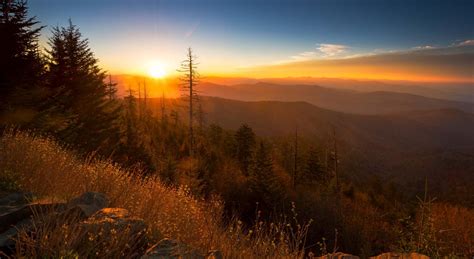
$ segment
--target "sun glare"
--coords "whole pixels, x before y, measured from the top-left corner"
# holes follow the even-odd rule
[[[155,63],[149,67],[148,72],[149,76],[153,77],[154,78],[162,78],[166,76],[166,72],[163,65],[158,63]]]

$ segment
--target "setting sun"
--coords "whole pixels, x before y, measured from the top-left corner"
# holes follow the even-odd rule
[[[166,76],[166,72],[163,65],[164,64],[156,63],[149,67],[148,72],[149,76],[150,76],[154,78],[162,78]]]

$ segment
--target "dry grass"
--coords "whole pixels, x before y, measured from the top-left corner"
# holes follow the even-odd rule
[[[143,219],[149,227],[153,243],[164,236],[182,241],[205,252],[214,249],[220,249],[226,258],[299,258],[303,256],[301,249],[304,245],[304,240],[308,225],[299,225],[296,221],[291,224],[283,221],[277,225],[257,221],[254,229],[244,230],[237,220],[225,227],[221,220],[223,204],[216,198],[209,201],[198,200],[192,196],[186,188],[173,189],[164,185],[156,178],[140,178],[140,171],[127,171],[107,161],[88,159],[82,159],[50,138],[36,136],[31,133],[9,130],[0,138],[0,179],[5,175],[14,179],[20,189],[33,192],[42,197],[52,197],[59,200],[68,200],[87,191],[102,192],[112,201],[110,206],[124,208],[130,211],[132,215]],[[56,228],[49,228],[41,230],[63,238],[64,242],[68,241],[67,230],[61,231],[58,223]],[[64,250],[65,256],[69,253],[75,253],[65,246],[61,249],[57,243],[50,250]],[[41,244],[48,248],[48,241]]]
[[[442,254],[450,254],[456,256],[466,256],[472,258],[474,257],[474,210],[444,203],[434,203],[431,209],[431,215],[436,236],[437,245],[440,249]]]

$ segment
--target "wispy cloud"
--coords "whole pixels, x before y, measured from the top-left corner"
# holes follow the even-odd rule
[[[429,49],[433,49],[436,47],[429,45],[421,45],[423,46],[418,46],[411,48],[414,50],[424,50]]]
[[[335,44],[319,44],[319,47],[317,48],[324,56],[331,57],[344,53],[348,48],[348,46]]]
[[[184,38],[188,38],[192,36],[195,31],[196,31],[200,24],[200,20],[199,20],[193,24],[186,32],[184,36],[186,37]]]
[[[290,57],[294,60],[299,60],[299,61],[311,59],[316,57],[317,56],[315,51],[306,51]]]
[[[466,40],[461,42],[456,45],[460,46],[474,46],[474,40],[470,39],[471,40]]]
[[[349,47],[344,45],[334,44],[327,44],[323,43],[325,44],[317,44],[315,49],[313,50],[302,52],[290,57],[292,61],[303,61],[318,58],[327,58],[339,56],[344,53],[346,52],[346,51]]]
[[[364,52],[357,52],[357,48],[348,47],[344,45],[326,44],[318,44],[315,49],[292,56],[290,61],[250,68],[246,73],[254,73],[260,76],[304,76],[327,77],[357,78],[426,81],[473,82],[472,75],[472,61],[474,57],[474,40],[465,40],[456,42],[447,46],[425,45],[404,49],[375,49]]]

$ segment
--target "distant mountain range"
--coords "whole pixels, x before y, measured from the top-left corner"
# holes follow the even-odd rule
[[[379,91],[390,92],[414,94],[437,99],[441,99],[474,103],[474,83],[464,82],[465,83],[445,82],[422,82],[404,81],[382,80],[358,80],[352,79],[330,78],[300,77],[272,78],[262,78],[256,79],[250,78],[230,77],[205,77],[203,81],[216,84],[229,86],[243,84],[253,84],[261,82],[284,85],[315,85],[327,88],[346,90],[351,90],[359,92],[375,92]]]
[[[344,89],[340,89],[304,84],[277,84],[262,82],[232,85],[226,85],[204,82],[199,85],[199,91],[205,95],[245,101],[282,101],[287,102],[302,101],[310,103],[322,108],[348,113],[359,114],[381,114],[396,113],[410,111],[415,111],[445,109],[457,109],[474,114],[474,103],[439,99],[406,93],[381,91],[359,91]]]

